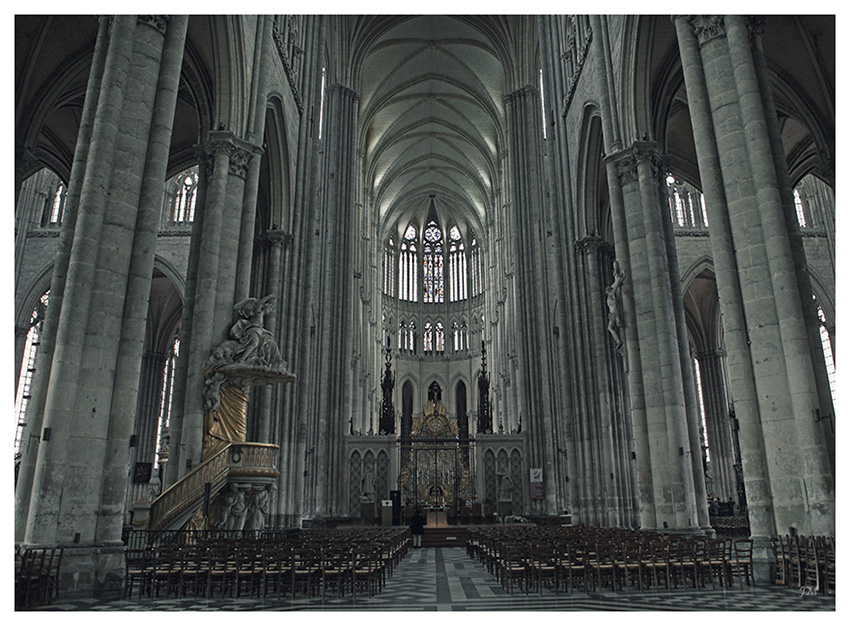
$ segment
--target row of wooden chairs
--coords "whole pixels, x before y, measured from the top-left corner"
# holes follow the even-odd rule
[[[730,587],[737,579],[738,585],[755,585],[752,556],[752,540],[742,538],[710,538],[634,531],[563,527],[555,530],[539,527],[532,530],[498,526],[492,529],[473,529],[468,532],[467,549],[469,555],[480,560],[510,594],[517,590],[538,592],[544,587],[555,591],[580,589],[588,591],[600,588],[609,588],[613,591],[655,589]]]
[[[835,594],[835,538],[831,536],[795,536],[785,535],[772,538],[775,559],[774,568],[774,583],[797,589],[804,589],[812,593]]]
[[[64,548],[54,548],[40,549],[30,548],[15,553],[15,604],[16,610],[27,610],[52,602],[58,595],[59,574]]]
[[[139,597],[170,596],[176,597],[255,596],[325,597],[329,593],[337,596],[378,593],[409,547],[410,537],[408,529],[364,530],[343,532],[312,531],[303,533],[298,539],[202,541],[198,543],[126,550],[125,597],[138,593]]]

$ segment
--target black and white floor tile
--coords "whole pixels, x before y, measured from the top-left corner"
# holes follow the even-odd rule
[[[42,607],[43,611],[352,611],[835,611],[835,596],[813,595],[774,585],[740,588],[694,591],[672,590],[615,593],[609,590],[562,592],[546,590],[526,594],[522,590],[509,595],[480,562],[468,557],[464,548],[424,548],[411,551],[396,569],[383,590],[372,598],[365,596],[334,598],[198,598],[134,598],[107,602],[93,599],[66,600],[61,597],[51,605]]]

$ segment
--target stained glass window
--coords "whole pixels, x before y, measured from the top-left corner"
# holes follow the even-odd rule
[[[441,353],[445,351],[445,334],[444,327],[442,322],[437,322],[435,326],[435,352]]]
[[[436,223],[432,220],[428,225],[424,233],[423,256],[423,284],[424,290],[423,301],[427,303],[442,303],[444,299],[443,249],[442,232]]]
[[[424,327],[423,338],[423,351],[426,353],[430,353],[433,349],[433,328],[431,322],[426,322]]]

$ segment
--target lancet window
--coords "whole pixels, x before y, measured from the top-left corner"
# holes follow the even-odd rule
[[[471,296],[474,297],[482,293],[483,289],[483,284],[481,271],[480,250],[476,239],[473,237],[470,245],[470,278]]]
[[[418,273],[417,254],[417,229],[411,224],[406,230],[400,246],[399,261],[399,300],[417,302],[417,277]]]
[[[467,299],[467,278],[466,255],[461,235],[457,226],[453,226],[449,233],[449,260],[450,302],[455,302]]]
[[[31,316],[29,329],[26,337],[22,365],[17,385],[15,403],[16,432],[15,439],[15,457],[21,453],[22,435],[27,421],[27,410],[40,342],[40,337],[49,296],[49,290],[43,294]]]
[[[57,227],[61,225],[64,213],[67,188],[61,181],[57,181],[53,192],[46,202],[41,224],[42,227]]]
[[[193,223],[198,185],[198,167],[194,166],[173,177],[166,185],[164,204],[166,208],[167,221],[169,225],[181,225]]]
[[[387,242],[384,251],[384,264],[383,287],[383,293],[388,296],[394,296],[394,287],[396,274],[395,269],[396,257],[394,238],[390,238]]]

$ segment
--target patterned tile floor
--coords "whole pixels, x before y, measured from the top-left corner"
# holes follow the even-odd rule
[[[742,589],[686,591],[680,590],[631,593],[602,590],[591,592],[556,593],[545,589],[541,592],[508,594],[477,560],[469,559],[464,548],[425,548],[410,551],[381,592],[374,597],[314,598],[279,599],[235,598],[138,599],[103,601],[88,599],[69,601],[60,599],[41,611],[207,611],[211,610],[296,611],[528,611],[536,610],[551,611],[835,611],[835,596],[805,595],[787,588],[770,585]]]

